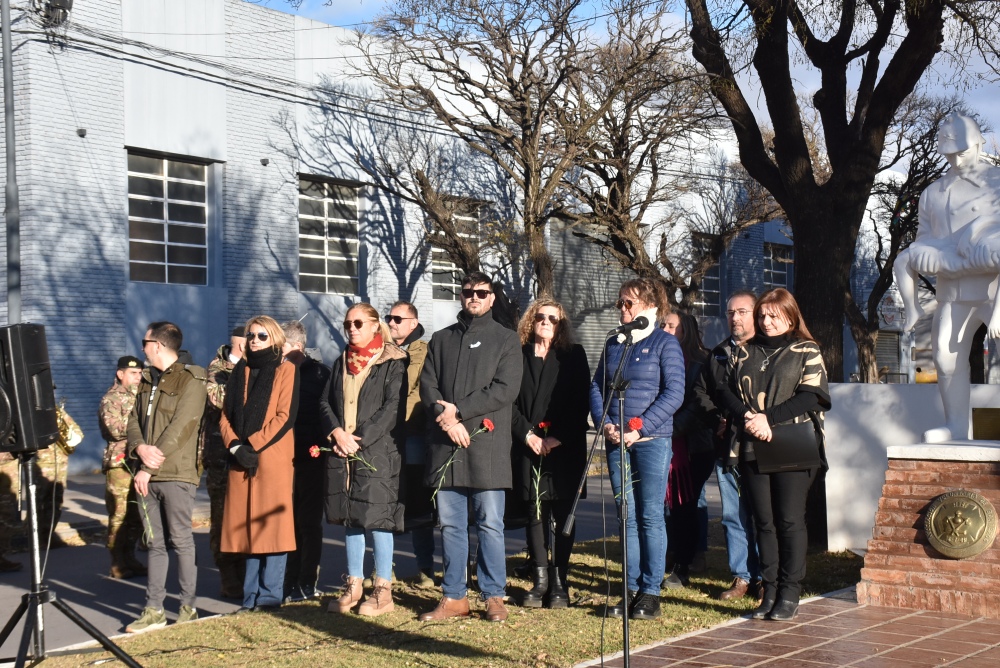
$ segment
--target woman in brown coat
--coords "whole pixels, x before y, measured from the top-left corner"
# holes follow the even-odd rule
[[[245,326],[247,342],[244,358],[237,363],[226,386],[225,400],[220,425],[222,436],[232,456],[222,525],[222,552],[247,554],[242,610],[277,608],[282,602],[285,564],[288,551],[296,550],[292,504],[294,439],[292,429],[297,412],[298,380],[295,364],[282,361],[283,332],[277,322],[268,316],[255,316]]]

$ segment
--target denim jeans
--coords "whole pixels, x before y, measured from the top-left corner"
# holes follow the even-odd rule
[[[287,553],[278,553],[274,554],[246,554],[246,573],[244,581],[243,607],[252,608],[263,606],[277,606],[282,603],[284,596],[284,581]]]
[[[192,516],[197,486],[190,483],[176,481],[154,482],[149,484],[147,497],[139,497],[140,503],[145,503],[145,511],[141,512],[146,531],[151,534],[148,556],[148,574],[146,596],[146,606],[162,610],[167,592],[165,588],[169,563],[166,535],[170,537],[169,543],[177,555],[180,604],[196,608],[196,589],[197,577],[196,554],[192,528]]]
[[[394,537],[392,531],[380,530],[371,530],[376,575],[385,580],[391,580],[392,576],[394,544]],[[345,529],[345,539],[348,573],[351,578],[364,578],[364,560],[366,545],[365,529],[361,528],[349,527]]]
[[[506,579],[504,524],[505,491],[501,489],[493,490],[459,488],[442,488],[437,496],[438,510],[441,528],[443,548],[444,575],[442,589],[445,596],[452,599],[464,599],[467,595],[466,572],[469,553],[468,519],[470,498],[478,537],[477,579],[483,600],[505,595]]]
[[[723,466],[716,464],[716,471],[722,507],[722,523],[725,533],[729,567],[733,577],[752,582],[760,577],[757,550],[751,505],[749,495],[745,490],[741,493],[736,471],[725,472]]]
[[[661,584],[664,577],[667,539],[664,510],[668,473],[672,451],[671,441],[667,438],[656,438],[635,443],[626,450],[626,464],[631,473],[626,478],[626,497],[629,508],[626,523],[626,542],[628,553],[626,568],[627,585],[629,590],[659,596]],[[620,519],[622,480],[619,458],[619,447],[606,443],[609,473]]]

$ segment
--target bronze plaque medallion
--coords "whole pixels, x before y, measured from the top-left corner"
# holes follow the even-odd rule
[[[997,533],[997,514],[991,503],[981,495],[975,492],[964,490],[955,490],[936,497],[928,508],[925,520],[925,531],[931,546],[946,557],[956,559],[970,558],[979,554],[991,546]]]

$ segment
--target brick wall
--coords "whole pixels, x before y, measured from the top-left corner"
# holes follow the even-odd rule
[[[1000,548],[995,544],[975,557],[962,560],[945,558],[930,546],[924,531],[925,510],[934,498],[949,491],[963,489],[981,494],[995,506],[1000,505],[1000,463],[902,460],[890,459],[886,479],[875,520],[875,525],[862,570],[862,580],[857,589],[858,602],[879,606],[938,611],[1000,619]]]

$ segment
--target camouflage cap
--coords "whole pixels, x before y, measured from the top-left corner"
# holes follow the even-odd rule
[[[136,357],[128,355],[119,358],[117,368],[118,370],[138,368],[140,370],[144,368],[143,362]]]

